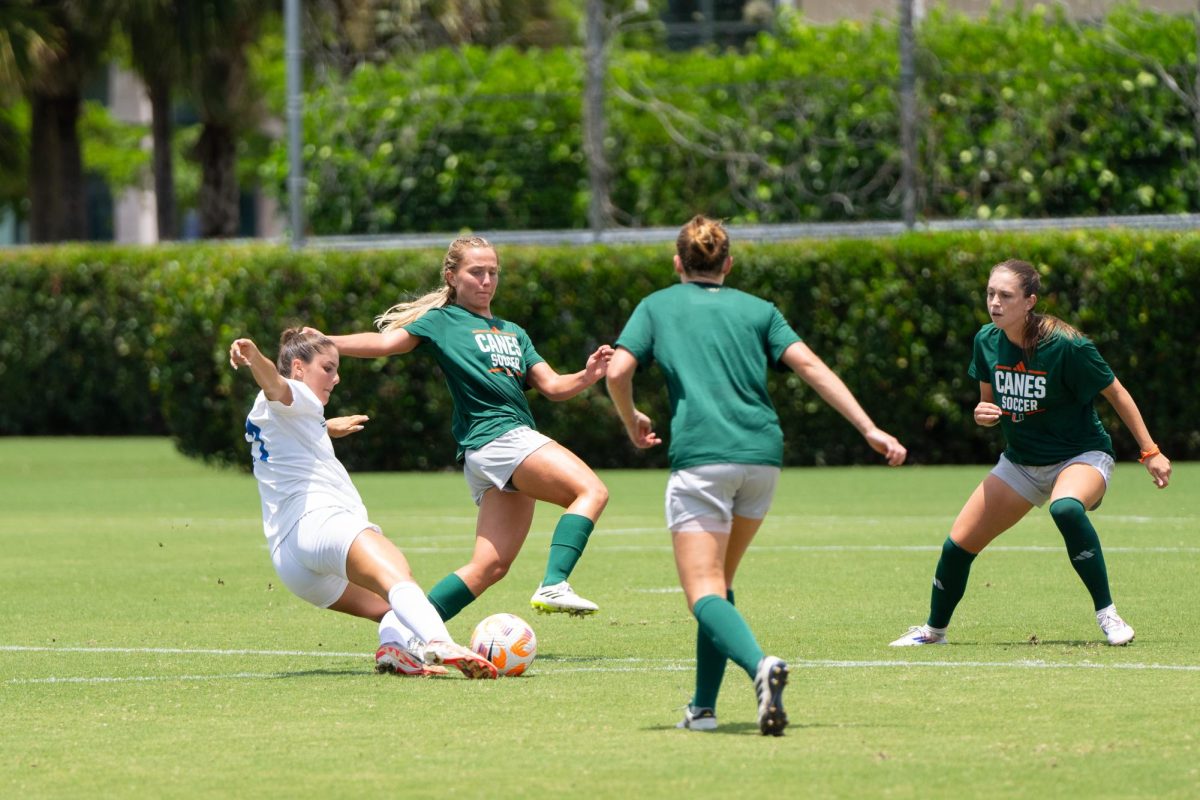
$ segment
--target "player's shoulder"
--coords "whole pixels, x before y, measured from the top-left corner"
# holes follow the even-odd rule
[[[1094,359],[1099,355],[1098,349],[1093,341],[1081,332],[1057,331],[1050,338],[1051,340],[1049,344],[1060,352],[1064,357],[1071,358],[1082,357],[1088,359]]]
[[[292,407],[297,411],[305,413],[314,413],[323,418],[324,406],[307,384],[293,378],[285,378],[292,391]]]
[[[975,335],[974,339],[976,343],[985,344],[996,342],[1003,333],[994,323],[989,322],[983,325]]]
[[[685,295],[680,292],[684,289],[684,284],[678,283],[656,290],[642,297],[634,308],[633,317],[641,317],[647,315],[651,317],[657,317],[666,310],[681,308],[687,301]]]
[[[671,302],[673,297],[677,299],[685,294],[689,291],[687,284],[681,283],[675,283],[654,291],[647,295],[642,299],[641,303],[648,304]]]
[[[441,329],[443,325],[453,320],[452,308],[453,304],[433,308],[427,310],[418,317],[404,325],[403,329],[414,335],[425,336],[429,331]]]

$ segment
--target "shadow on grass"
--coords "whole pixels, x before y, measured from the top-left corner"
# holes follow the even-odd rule
[[[739,735],[753,734],[765,738],[779,738],[762,735],[756,722],[721,722],[716,730],[708,731],[686,731],[679,729],[673,724],[653,725],[641,728],[645,731],[678,731],[680,735],[687,734],[693,736],[700,736],[714,734]],[[864,723],[807,723],[791,721],[784,734],[785,738],[788,731],[797,732],[803,730],[857,728],[873,728],[884,727],[879,725]]]
[[[1042,646],[1057,646],[1096,649],[1110,647],[1105,642],[1094,640],[1055,640],[1039,639],[1035,642],[1028,640],[982,643],[968,643],[980,646],[988,645],[999,646],[1023,647],[1033,651]]]
[[[376,675],[373,669],[351,668],[344,669],[316,669],[282,672],[269,676],[269,679],[288,679],[308,677],[332,677]]]

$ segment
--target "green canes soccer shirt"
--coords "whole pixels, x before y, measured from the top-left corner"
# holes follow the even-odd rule
[[[767,366],[785,370],[779,362],[788,346],[801,340],[773,304],[741,291],[711,283],[691,282],[678,284],[649,295],[636,308],[615,345],[627,349],[644,368],[656,360],[666,377],[671,412],[670,467],[674,470],[715,463],[782,465],[783,435],[766,387]]]
[[[1011,342],[1002,330],[990,322],[978,332],[974,340],[973,359],[968,372],[973,379],[992,385],[995,403],[1001,408],[1001,428],[1007,443],[1005,454],[1014,463],[1033,466],[1055,464],[1092,450],[1113,454],[1111,439],[1103,427],[1094,406],[1095,396],[1115,380],[1115,375],[1089,339],[1056,333],[1039,342],[1033,360],[1026,360],[1023,350]]]
[[[522,426],[536,428],[525,394],[527,373],[530,368],[544,360],[537,352],[525,331],[519,325],[497,318],[486,318],[471,312],[459,305],[451,304],[430,311],[403,328],[423,340],[419,347],[431,346],[437,362],[445,374],[454,405],[452,431],[458,447],[457,458],[461,460],[466,450],[481,447],[509,430]]]

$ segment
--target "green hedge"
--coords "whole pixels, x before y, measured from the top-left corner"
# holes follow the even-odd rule
[[[918,27],[918,136],[920,144],[920,215],[926,218],[988,218],[1191,212],[1200,204],[1200,161],[1194,116],[1150,65],[1159,64],[1183,87],[1194,84],[1196,41],[1191,19],[1122,7],[1094,24],[1078,25],[1055,9],[994,9],[982,20],[935,11]],[[787,15],[774,35],[762,35],[743,50],[670,52],[616,47],[611,54],[607,116],[612,200],[621,213],[620,223],[669,226],[699,210],[738,222],[836,221],[899,218],[898,40],[894,24],[884,20],[816,26]],[[306,215],[314,233],[339,234],[408,231],[587,227],[589,188],[581,134],[582,54],[578,49],[531,50],[467,48],[433,51],[314,84],[305,96]],[[259,178],[286,202],[287,142],[279,140],[259,169]],[[282,82],[271,86],[272,106],[283,108]]]
[[[773,299],[805,339],[844,379],[880,425],[902,437],[917,463],[977,462],[995,459],[999,439],[970,419],[979,392],[965,372],[974,333],[985,320],[983,289],[990,264],[1017,255],[1040,264],[1048,290],[1045,306],[1081,326],[1092,337],[1139,403],[1152,431],[1172,458],[1200,457],[1200,399],[1186,387],[1186,376],[1200,374],[1196,310],[1200,295],[1200,235],[1122,232],[915,235],[891,239],[736,245],[731,285]],[[0,332],[0,373],[5,401],[0,407],[0,434],[63,434],[170,433],[185,453],[224,462],[247,463],[241,426],[255,389],[248,375],[229,369],[225,353],[231,338],[248,334],[273,354],[281,328],[301,321],[334,333],[368,329],[372,317],[403,296],[431,286],[437,279],[441,252],[294,253],[278,247],[179,247],[150,249],[92,247],[0,251],[0,314],[9,322]],[[522,323],[551,365],[563,372],[577,370],[598,343],[613,341],[641,296],[673,282],[670,245],[584,248],[505,248],[497,313]],[[346,359],[329,414],[365,412],[373,419],[366,431],[338,446],[346,464],[355,469],[427,469],[453,466],[449,402],[436,365],[419,353],[381,360]],[[793,376],[776,376],[771,387],[787,433],[787,464],[872,463],[875,459],[851,428]],[[564,403],[531,401],[540,426],[597,466],[663,465],[665,451],[637,454],[627,444],[601,388]],[[638,378],[637,392],[648,411],[665,427],[666,398],[656,369]],[[1134,443],[1102,402],[1121,457],[1134,455]]]

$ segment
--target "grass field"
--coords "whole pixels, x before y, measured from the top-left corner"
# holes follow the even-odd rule
[[[374,625],[312,608],[280,589],[265,552],[254,480],[183,459],[162,439],[0,439],[0,797],[683,797],[1200,797],[1200,540],[1200,465],[1177,464],[1173,487],[1158,493],[1138,464],[1121,464],[1097,520],[1119,609],[1139,634],[1129,648],[1103,647],[1086,592],[1073,574],[1048,514],[1038,510],[978,559],[948,647],[898,650],[885,644],[924,618],[936,555],[953,516],[986,467],[785,470],[776,502],[736,584],[738,604],[765,648],[793,665],[786,703],[793,724],[782,739],[758,736],[750,681],[731,664],[718,709],[720,729],[710,735],[673,729],[691,692],[694,626],[677,585],[661,514],[662,472],[605,472],[613,499],[572,582],[602,607],[599,616],[583,620],[533,616],[526,603],[541,574],[556,509],[540,508],[526,549],[507,578],[449,624],[460,640],[486,614],[511,610],[531,620],[540,638],[540,653],[529,676],[492,682],[387,677],[373,674]],[[475,509],[458,474],[362,474],[355,478],[374,519],[405,550],[425,587],[467,559]]]

